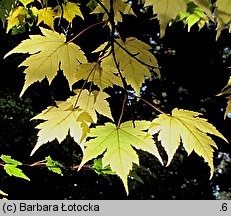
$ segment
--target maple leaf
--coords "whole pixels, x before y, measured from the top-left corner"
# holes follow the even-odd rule
[[[113,2],[114,16],[114,20],[116,25],[118,22],[122,22],[122,17],[121,13],[124,14],[129,14],[134,15],[134,13],[130,4],[126,3],[126,1],[122,0],[114,0]],[[104,13],[103,21],[104,20],[108,20],[108,15],[100,5],[98,4],[96,8],[91,12],[92,14],[97,13]],[[107,10],[110,11],[110,0],[101,0],[103,5],[104,5]]]
[[[160,36],[162,37],[164,36],[166,27],[171,20],[174,19],[175,19],[179,12],[181,12],[185,13],[187,8],[185,0],[145,0],[145,5],[143,6],[153,6],[154,15],[155,14],[157,14],[157,16],[160,22]]]
[[[231,1],[229,0],[217,0],[216,3],[216,7],[215,14],[217,18],[218,16],[218,22],[217,33],[216,37],[217,39],[220,35],[221,31],[231,20]]]
[[[75,80],[75,71],[77,67],[80,63],[84,63],[88,61],[80,47],[73,43],[66,43],[66,37],[62,34],[40,27],[41,31],[43,35],[31,35],[30,38],[23,41],[16,47],[12,50],[7,53],[4,58],[14,53],[27,53],[32,54],[18,66],[27,66],[24,72],[26,74],[24,86],[21,92],[20,96],[22,96],[26,89],[32,84],[37,81],[41,81],[45,78],[47,78],[50,84],[56,75],[59,68],[63,71],[64,75],[67,79],[69,83],[70,89]]]
[[[149,68],[157,68],[158,64],[156,59],[154,55],[149,52],[151,48],[149,45],[135,38],[129,37],[124,43],[121,39],[117,39],[114,45],[114,49],[117,63],[119,64],[119,68],[127,83],[131,85],[137,94],[139,94],[142,84],[145,80],[145,76],[151,78],[151,74]],[[112,66],[116,68],[116,65],[112,54],[102,60],[103,65],[108,65]],[[154,70],[158,75],[160,77],[159,69]],[[108,56],[108,52],[104,55]]]
[[[102,66],[98,63],[84,63],[86,64],[82,64],[77,67],[76,76],[77,81],[82,79],[88,81],[88,82],[92,82],[99,87],[101,91],[106,88],[109,87],[113,87],[113,85],[117,85],[122,87],[123,85],[121,80],[116,72],[115,68],[107,64]]]
[[[38,17],[37,26],[42,22],[47,25],[53,30],[54,30],[54,22],[55,16],[57,16],[56,12],[50,7],[45,7],[47,8],[43,8],[39,10],[38,11]]]
[[[89,126],[91,122],[91,119],[88,113],[85,112],[79,108],[74,109],[72,104],[65,102],[60,102],[62,103],[57,103],[57,107],[51,106],[46,109],[41,113],[34,117],[33,119],[39,119],[46,120],[35,127],[40,130],[38,133],[38,139],[36,144],[34,148],[31,153],[32,156],[37,149],[47,142],[51,142],[56,138],[60,144],[64,140],[69,133],[71,137],[73,137],[75,141],[80,145],[84,139],[86,134],[89,130]]]
[[[15,26],[19,26],[17,25],[22,24],[22,26],[25,22],[25,19],[28,13],[26,9],[24,7],[20,6],[19,6],[15,8],[14,8],[11,10],[9,15],[7,19],[8,20],[7,23],[7,27],[6,32],[8,33],[10,29],[14,27]]]
[[[62,4],[63,10],[63,18],[64,18],[69,22],[71,23],[72,21],[75,17],[76,16],[80,16],[83,20],[84,18],[82,14],[80,9],[76,3],[68,2],[66,4]]]
[[[83,90],[77,89],[79,90],[74,90],[74,91],[76,95],[75,96],[71,96],[67,101],[73,104],[77,104],[74,106],[78,106],[81,109],[87,112],[91,117],[94,123],[98,122],[97,121],[97,116],[96,112],[107,117],[112,120],[113,120],[113,118],[111,114],[111,109],[110,111],[109,103],[105,100],[110,97],[107,93],[100,91],[94,91],[90,92],[87,90]]]
[[[91,123],[97,123],[97,118],[96,111],[101,114],[113,120],[109,106],[108,102],[105,100],[110,96],[103,92],[94,91],[90,92],[87,90],[75,90],[76,95],[70,97],[65,101],[60,102],[56,102],[57,106],[50,106],[32,119],[38,119],[46,121],[36,126],[36,128],[41,130],[38,133],[38,140],[33,150],[32,151],[31,155],[42,145],[55,139],[60,143],[65,139],[68,134],[79,144],[82,149]]]
[[[139,159],[137,154],[133,147],[146,151],[154,155],[162,162],[162,160],[160,156],[157,148],[151,135],[144,131],[148,129],[150,122],[146,121],[128,121],[123,123],[118,127],[112,123],[105,123],[105,125],[90,129],[89,137],[93,138],[85,143],[84,155],[81,163],[80,168],[87,162],[100,155],[104,153],[102,160],[103,167],[110,165],[112,171],[116,173],[121,179],[123,183],[127,193],[128,193],[128,189],[127,180],[129,173],[132,168],[133,163],[139,165]]]
[[[216,129],[212,124],[208,123],[206,119],[198,117],[201,113],[185,110],[175,108],[172,112],[172,115],[160,114],[158,118],[154,119],[151,124],[149,131],[149,133],[154,134],[158,133],[158,139],[162,144],[165,149],[168,156],[168,165],[169,165],[176,151],[179,147],[181,141],[187,153],[189,154],[193,151],[204,158],[208,163],[210,167],[211,171],[211,178],[214,172],[213,159],[213,147],[217,149],[217,145],[207,133],[212,134],[219,137],[228,142],[224,136],[218,131]]]

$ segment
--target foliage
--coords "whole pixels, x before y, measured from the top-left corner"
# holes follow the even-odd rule
[[[161,162],[162,160],[155,145],[151,135],[143,131],[148,129],[150,123],[145,121],[135,121],[133,122],[130,121],[122,123],[119,127],[111,123],[107,123],[103,126],[98,126],[90,130],[89,136],[97,138],[92,139],[85,143],[86,148],[84,152],[84,156],[82,161],[80,167],[90,160],[105,152],[102,161],[103,167],[110,165],[111,169],[121,178],[124,184],[125,188],[128,194],[127,179],[129,173],[132,168],[133,163],[139,165],[138,156],[132,147],[132,146],[137,149],[141,149],[150,153],[157,157]]]
[[[62,170],[61,169],[62,165],[58,162],[53,160],[50,156],[49,156],[45,158],[46,162],[46,165],[48,169],[49,170],[62,176],[63,176]]]
[[[222,134],[216,130],[214,126],[206,121],[208,120],[198,117],[201,113],[184,110],[179,110],[175,108],[172,112],[172,115],[170,116],[162,114],[157,118],[152,121],[149,131],[149,133],[154,134],[159,132],[158,139],[166,150],[168,157],[168,165],[172,159],[176,151],[180,147],[180,140],[189,156],[194,150],[199,156],[201,156],[208,162],[211,169],[211,178],[214,172],[213,161],[213,148],[210,146],[217,148],[217,146],[213,140],[207,135],[207,133],[215,135],[223,139],[228,142],[226,138]]]
[[[102,157],[102,171],[109,165],[112,172],[120,177],[128,194],[128,176],[132,171],[134,164],[139,165],[139,156],[135,150],[147,151],[158,158],[160,163],[164,164],[160,155],[154,135],[158,132],[158,139],[168,155],[167,165],[170,164],[176,151],[181,144],[189,155],[193,151],[208,162],[211,170],[211,178],[214,172],[213,163],[213,152],[217,145],[208,134],[212,134],[227,141],[225,137],[211,124],[206,119],[198,117],[201,113],[174,108],[171,115],[164,112],[148,101],[143,100],[141,92],[146,79],[161,78],[161,67],[150,45],[134,37],[126,37],[120,33],[120,28],[124,15],[134,16],[133,3],[122,0],[96,0],[96,7],[88,7],[90,11],[87,16],[102,14],[95,23],[81,30],[74,36],[70,33],[73,26],[74,19],[79,18],[84,22],[86,16],[80,8],[86,5],[80,0],[79,4],[69,1],[64,1],[55,5],[48,1],[34,0],[17,0],[11,2],[11,7],[4,0],[1,6],[1,19],[3,23],[7,23],[6,31],[15,34],[38,27],[43,35],[36,33],[31,35],[6,54],[4,58],[16,53],[30,54],[19,66],[25,67],[25,81],[20,96],[24,95],[25,91],[34,83],[46,79],[50,85],[59,72],[62,71],[68,82],[71,96],[64,101],[56,101],[54,105],[48,107],[33,118],[44,121],[35,127],[39,129],[37,142],[30,155],[32,155],[43,145],[56,139],[60,144],[69,134],[81,148],[83,156],[79,169],[86,163],[100,156]],[[214,3],[209,1],[187,0],[146,0],[137,2],[147,10],[151,7],[159,22],[160,28],[160,39],[164,37],[168,26],[180,21],[188,26],[188,31],[196,24],[201,28],[212,23],[217,23],[217,39],[225,27],[229,25],[231,19],[230,0],[218,0]],[[150,116],[151,121],[136,119],[122,122],[129,97],[142,101],[161,114],[157,117]],[[87,31],[95,27],[106,28],[108,34],[104,42],[97,48],[91,50],[90,54],[86,52],[83,45],[78,45],[80,37],[86,35]],[[123,93],[123,100],[119,117],[115,119],[112,113],[112,107],[108,101],[114,88]],[[16,165],[11,163],[4,166],[8,174],[27,178]],[[52,172],[62,173],[58,163],[47,157],[47,165]],[[227,94],[228,85],[220,94]],[[230,102],[226,112],[230,112]],[[63,23],[68,22],[67,28]],[[101,121],[102,116],[106,118]]]
[[[30,181],[30,180],[23,172],[20,168],[17,167],[20,165],[22,165],[22,163],[16,160],[12,159],[11,160],[11,156],[4,155],[0,155],[2,156],[0,157],[3,162],[4,160],[4,169],[8,175],[17,177],[25,179]]]

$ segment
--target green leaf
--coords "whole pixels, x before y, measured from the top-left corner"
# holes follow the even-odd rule
[[[90,168],[92,169],[99,175],[116,175],[116,173],[112,171],[109,165],[108,165],[104,167],[103,168],[102,162],[102,158],[98,159],[95,159],[94,162],[93,166]]]
[[[110,165],[112,171],[116,173],[121,179],[123,183],[127,193],[128,193],[128,189],[127,180],[129,173],[132,169],[133,163],[139,165],[139,159],[137,154],[133,147],[146,151],[154,155],[162,162],[162,160],[160,156],[157,148],[151,135],[144,131],[148,129],[150,122],[146,121],[128,121],[123,123],[118,127],[112,123],[105,123],[105,125],[99,126],[90,130],[89,136],[94,138],[89,140],[85,144],[86,147],[84,151],[84,155],[81,163],[80,168],[87,162],[100,155],[103,154],[102,161],[103,167]]]
[[[6,164],[17,165],[22,165],[22,163],[18,161],[11,158],[11,156],[5,155],[1,155],[1,157],[0,157]]]
[[[192,0],[196,5],[200,7],[211,20],[214,20],[210,7],[210,1],[208,0]]]
[[[144,183],[140,176],[138,176],[137,172],[132,170],[131,172],[130,170],[129,176],[130,178],[135,180],[143,184],[144,184]]]
[[[49,156],[45,158],[46,160],[46,165],[48,169],[49,170],[62,176],[63,176],[63,174],[61,168],[62,167],[64,166],[58,162],[53,160],[50,156]]]
[[[4,168],[8,175],[17,177],[22,178],[29,181],[31,180],[24,174],[22,170],[15,165],[10,164],[6,164],[5,163]]]

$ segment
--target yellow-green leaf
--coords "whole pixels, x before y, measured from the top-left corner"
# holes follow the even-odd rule
[[[231,114],[231,100],[229,99],[227,103],[227,105],[226,110],[224,115],[224,119],[226,119],[226,117],[230,112]]]
[[[4,170],[6,171],[8,175],[17,177],[22,178],[29,181],[31,180],[24,174],[22,170],[15,165],[9,164],[5,164],[4,166]]]
[[[227,84],[225,86],[221,91],[222,92],[216,95],[218,96],[225,95],[229,96],[231,93],[231,77],[230,77]]]
[[[169,165],[176,151],[179,148],[181,141],[187,153],[189,154],[193,151],[204,158],[208,163],[211,169],[211,173],[210,177],[212,177],[214,171],[213,158],[213,154],[214,150],[213,147],[217,149],[217,146],[210,136],[207,135],[208,133],[219,137],[228,142],[227,140],[212,124],[208,123],[206,119],[198,117],[201,113],[186,110],[178,109],[174,109],[171,115],[160,114],[158,118],[154,119],[151,124],[149,131],[149,133],[153,134],[158,133],[158,139],[161,143],[165,149],[168,156],[168,165]]]
[[[0,195],[4,196],[8,196],[9,195],[1,190],[0,191]]]
[[[133,147],[146,151],[154,155],[162,162],[162,160],[160,156],[157,148],[151,135],[144,131],[148,129],[150,122],[146,121],[129,121],[124,123],[123,123],[118,127],[112,123],[107,123],[102,126],[98,126],[90,130],[89,136],[94,138],[89,140],[85,144],[86,147],[84,151],[84,155],[80,167],[90,160],[104,153],[102,160],[103,167],[110,165],[112,171],[115,172],[121,178],[127,193],[128,193],[128,189],[127,180],[129,173],[132,168],[133,163],[140,165],[139,164],[139,159],[137,154]]]
[[[22,165],[22,163],[21,162],[11,158],[12,157],[8,155],[4,155],[2,154],[0,158],[7,164],[16,165],[17,166],[18,165]]]
[[[130,14],[134,15],[134,13],[130,4],[126,3],[128,1],[122,0],[114,0],[113,3],[114,3],[113,6],[115,15],[114,16],[114,20],[117,25],[118,22],[122,22],[122,17],[121,13],[124,14]],[[108,15],[100,5],[98,4],[96,8],[92,11],[93,15],[95,13],[104,13],[103,21],[108,19]],[[110,10],[110,0],[101,0],[102,3],[109,12]]]
[[[60,162],[54,160],[49,156],[45,158],[46,162],[46,166],[48,169],[49,170],[62,176],[63,176],[63,174],[61,168],[62,166],[63,168],[63,165],[59,163]]]
[[[109,103],[105,100],[110,96],[104,92],[100,92],[96,91],[90,92],[87,90],[75,90],[76,95],[70,97],[65,101],[60,102],[56,102],[57,106],[50,106],[32,119],[39,119],[45,121],[36,126],[37,129],[39,129],[37,143],[32,151],[31,155],[40,147],[44,144],[52,141],[57,139],[60,144],[65,138],[68,134],[79,144],[81,148],[83,147],[90,125],[97,122],[97,112],[113,120],[113,119],[109,105]]]
[[[195,4],[201,8],[211,20],[214,20],[210,7],[209,0],[192,0]]]
[[[217,36],[216,35],[217,39],[220,35],[221,31],[231,20],[231,1],[229,0],[217,0],[216,5],[216,7],[215,14],[218,19]]]
[[[59,69],[63,70],[64,75],[67,79],[69,83],[70,89],[75,81],[75,71],[77,67],[80,63],[84,63],[88,61],[80,47],[73,43],[66,43],[66,39],[65,35],[43,28],[40,28],[43,35],[31,35],[29,39],[23,41],[16,47],[5,55],[6,57],[14,53],[26,53],[33,54],[26,59],[18,66],[25,66],[27,67],[24,72],[26,74],[24,86],[20,95],[22,96],[27,88],[32,84],[37,81],[41,81],[45,78],[47,78],[50,84],[56,75]]]
[[[14,27],[14,26],[18,26],[19,24],[23,25],[25,23],[25,19],[28,13],[27,10],[23,7],[21,6],[17,6],[19,7],[14,8],[11,10],[9,15],[7,19],[7,27],[6,32],[8,33],[10,29]]]
[[[83,20],[84,18],[81,11],[79,7],[76,3],[68,2],[67,3],[62,5],[63,7],[63,18],[67,20],[67,21],[71,23],[72,21],[75,17],[76,16],[80,16]]]
[[[99,91],[96,91],[90,92],[87,90],[80,91],[79,89],[74,91],[76,95],[75,96],[71,96],[67,101],[68,102],[74,104],[86,112],[91,116],[93,122],[96,123],[97,121],[97,116],[96,112],[107,117],[112,120],[113,120],[113,118],[111,114],[111,109],[110,111],[109,103],[105,100],[110,97],[107,93]]]
[[[65,138],[69,134],[80,145],[85,137],[83,135],[87,133],[85,132],[86,128],[82,126],[82,122],[89,126],[91,122],[88,122],[89,118],[88,114],[79,108],[74,109],[72,104],[65,102],[57,103],[57,107],[53,106],[49,107],[39,114],[32,119],[39,119],[46,120],[35,127],[39,129],[37,142],[34,148],[31,153],[32,156],[38,148],[44,144],[52,141],[56,138],[60,144]],[[89,130],[89,128],[86,129]]]
[[[86,64],[82,64],[77,67],[76,75],[75,76],[77,80],[76,81],[83,79],[89,82],[92,82],[100,88],[100,90],[102,90],[108,87],[113,87],[113,85],[122,86],[123,86],[122,82],[119,76],[118,77],[118,73],[115,68],[109,65],[104,65],[104,63],[102,67],[99,63],[84,63]]]
[[[153,10],[154,14],[157,14],[157,16],[160,22],[160,34],[162,38],[164,36],[166,27],[171,20],[174,19],[175,19],[179,12],[181,12],[185,13],[187,8],[185,0],[145,0],[145,6],[153,6]]]
[[[38,25],[42,22],[47,25],[53,30],[54,30],[54,22],[55,16],[57,16],[56,12],[50,7],[45,7],[47,8],[43,8],[39,10],[38,11],[38,18],[37,25]]]
[[[145,77],[151,77],[150,69],[156,68],[155,71],[160,78],[160,73],[158,69],[158,64],[156,59],[154,55],[149,51],[151,48],[149,45],[137,39],[130,37],[124,42],[121,39],[117,39],[115,45],[114,43],[114,48],[116,60],[119,65],[120,70],[127,83],[130,84],[138,95],[141,87],[145,80]],[[102,60],[102,67],[109,65],[117,69],[114,61],[113,54],[110,55]],[[108,55],[108,53],[104,54]]]

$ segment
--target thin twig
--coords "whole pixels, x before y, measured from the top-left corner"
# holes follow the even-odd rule
[[[93,24],[89,26],[80,32],[74,37],[68,41],[67,40],[66,44],[70,43],[80,36],[81,35],[90,29],[98,25],[104,24],[108,21],[107,20],[105,21],[101,21]]]
[[[38,161],[32,164],[28,165],[29,166],[35,166],[42,165],[47,161],[45,160],[40,160],[42,161]]]
[[[164,112],[158,108],[157,107],[146,100],[142,98],[139,96],[138,96],[131,94],[128,93],[128,96],[136,98],[141,100],[150,106],[157,111],[162,114],[167,115],[169,116],[170,114]]]
[[[124,114],[125,104],[127,100],[127,94],[125,94],[124,97],[123,101],[122,108],[119,119],[117,124],[117,128],[119,128],[119,126],[120,126],[123,115]]]

